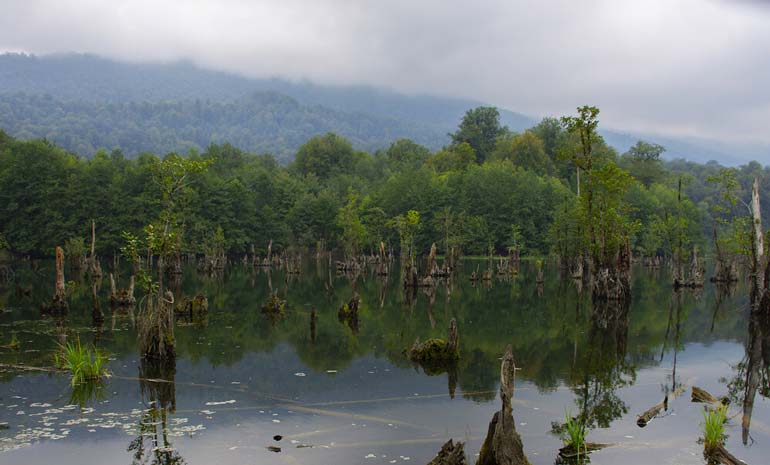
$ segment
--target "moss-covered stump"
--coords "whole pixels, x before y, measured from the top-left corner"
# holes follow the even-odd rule
[[[273,293],[268,298],[261,308],[262,313],[273,320],[281,319],[284,317],[286,308],[286,301],[279,298],[278,293]]]
[[[411,361],[422,363],[453,361],[459,359],[459,353],[455,350],[451,350],[447,341],[439,338],[432,338],[421,343],[418,337],[408,354]]]
[[[439,338],[431,338],[424,342],[420,342],[419,336],[409,351],[408,356],[411,361],[425,365],[431,365],[455,361],[459,359],[459,339],[456,320],[453,318],[450,323],[447,341]]]
[[[359,314],[360,298],[357,293],[354,293],[350,300],[339,308],[338,313],[338,320],[345,323],[355,332],[357,332],[359,327]]]
[[[131,275],[129,287],[127,288],[116,289],[115,278],[111,273],[110,276],[110,286],[111,290],[109,299],[110,307],[113,308],[133,308],[136,303],[136,299],[134,296],[134,277]]]
[[[178,323],[189,324],[193,324],[199,326],[205,326],[209,323],[207,319],[209,306],[207,296],[199,294],[192,298],[184,297],[180,299],[174,309],[175,314]]]
[[[191,299],[186,297],[182,298],[174,310],[178,313],[188,313],[191,315],[207,314],[209,306],[207,296],[199,294]]]
[[[455,443],[451,438],[442,447],[435,458],[428,463],[428,465],[467,465],[464,448],[464,443],[459,441]]]

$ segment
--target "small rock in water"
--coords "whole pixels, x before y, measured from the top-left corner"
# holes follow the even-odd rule
[[[275,441],[280,441],[284,438],[283,437],[282,435],[277,435],[273,436],[273,438]]]
[[[267,450],[277,453],[281,452],[281,448],[280,447],[272,446],[267,446]]]

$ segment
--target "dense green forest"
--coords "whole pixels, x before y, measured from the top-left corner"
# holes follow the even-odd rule
[[[552,252],[559,239],[559,231],[576,203],[576,162],[570,156],[579,144],[558,119],[547,118],[528,130],[517,134],[501,125],[496,108],[481,107],[468,111],[446,147],[435,151],[405,139],[395,141],[386,149],[371,153],[355,150],[349,140],[332,132],[305,140],[288,166],[281,165],[273,156],[247,153],[228,143],[210,145],[203,151],[192,150],[184,156],[192,160],[209,161],[208,169],[191,175],[178,218],[184,232],[184,250],[193,253],[203,253],[223,236],[227,252],[263,251],[270,239],[278,249],[313,250],[320,245],[359,253],[376,249],[381,240],[395,249],[403,242],[404,224],[410,223],[416,252],[426,252],[434,241],[442,252],[452,247],[466,254],[506,253],[510,247],[522,247],[524,254],[543,255]],[[98,231],[97,250],[109,255],[124,245],[123,231],[136,233],[160,216],[162,200],[156,174],[162,158],[146,152],[131,160],[118,151],[98,151],[93,158],[80,157],[44,140],[20,140],[0,131],[0,242],[17,254],[50,255],[56,245],[78,243],[88,236],[91,219],[95,219]],[[661,160],[662,147],[640,141],[626,153],[619,154],[599,137],[594,144],[595,171],[623,180],[622,200],[616,207],[633,223],[632,248],[637,255],[671,255],[675,233],[686,235],[687,248],[692,244],[709,249],[713,227],[727,227],[718,219],[742,213],[742,203],[725,202],[723,183],[709,181],[717,178],[734,180],[732,190],[737,198],[746,198],[754,175],[763,180],[763,203],[770,206],[767,169],[755,162],[736,169],[726,169],[715,163],[704,164]],[[677,187],[680,177],[685,190],[682,202],[677,202]],[[174,160],[180,155],[164,153],[163,160]]]
[[[344,136],[357,148],[373,151],[402,136],[428,146],[441,146],[446,137],[443,131],[423,125],[360,113],[350,113],[317,105],[306,106],[281,93],[251,93],[245,98],[225,102],[195,99],[164,102],[127,102],[112,103],[58,100],[48,95],[0,94],[0,126],[16,137],[26,139],[44,137],[76,153],[89,156],[101,148],[120,148],[129,158],[146,151],[186,153],[191,147],[200,150],[212,142],[221,143],[228,142],[247,151],[258,153],[270,152],[283,162],[289,161],[296,150],[312,135],[332,131]]]

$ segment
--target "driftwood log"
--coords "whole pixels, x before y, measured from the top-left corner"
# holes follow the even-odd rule
[[[680,386],[672,392],[666,395],[662,401],[636,417],[638,427],[644,427],[662,411],[668,411],[668,402],[678,397],[684,392],[686,391],[686,387]]]
[[[721,398],[717,398],[708,392],[694,385],[692,388],[691,402],[696,402],[710,404],[721,404],[725,405],[729,404],[729,399],[726,397]]]

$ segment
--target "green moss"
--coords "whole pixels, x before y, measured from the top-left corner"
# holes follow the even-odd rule
[[[431,338],[423,343],[415,345],[410,352],[409,357],[412,361],[425,363],[436,362],[454,361],[460,358],[458,350],[450,350],[447,341],[439,338]]]
[[[345,303],[339,308],[338,313],[338,319],[341,321],[347,320],[351,315],[351,312],[349,307],[347,303]]]

